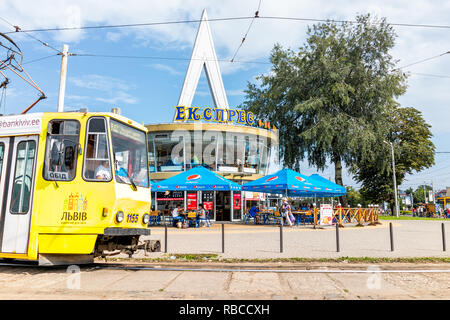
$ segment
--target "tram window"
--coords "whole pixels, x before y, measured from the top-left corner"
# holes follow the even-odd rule
[[[148,158],[146,138],[145,132],[139,130],[111,119],[111,138],[113,150],[115,174],[117,182],[131,184],[132,181],[136,186],[149,187],[148,166]]]
[[[111,166],[110,162],[108,140],[106,128],[106,121],[104,118],[96,117],[89,119],[88,124],[85,153],[85,161],[84,165],[83,176],[86,180],[103,181],[110,181],[112,176],[111,171]]]
[[[22,141],[18,143],[17,148],[14,179],[13,184],[10,208],[10,212],[14,214],[24,214],[29,211],[30,199],[32,184],[35,153],[35,141],[29,140],[31,141]]]
[[[46,152],[43,175],[46,180],[70,181],[73,180],[76,174],[77,150],[79,143],[80,125],[78,121],[72,120],[51,120],[48,125],[48,130],[46,148]]]

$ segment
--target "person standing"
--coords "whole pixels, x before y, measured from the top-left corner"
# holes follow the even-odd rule
[[[199,204],[199,208],[200,207],[197,212],[196,221],[197,226],[202,227],[206,226],[206,223],[204,222],[206,218],[206,211],[204,208],[203,204]]]
[[[287,198],[283,198],[283,202],[282,203],[280,213],[281,211],[282,219],[286,221],[288,226],[292,227],[292,224],[291,217],[290,217],[292,214],[290,206],[287,201]]]

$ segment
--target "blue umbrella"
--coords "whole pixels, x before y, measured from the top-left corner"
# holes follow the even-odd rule
[[[248,191],[269,193],[278,194],[283,194],[287,196],[308,197],[312,197],[317,196],[321,197],[326,195],[325,185],[318,181],[289,169],[283,169],[275,173],[245,184],[242,186],[243,190]]]
[[[199,166],[162,181],[155,183],[156,185],[154,189],[152,185],[152,190],[157,191],[163,191],[167,190],[172,191],[178,190],[183,191],[188,191],[207,190],[211,191],[215,190],[220,191],[238,191],[242,189],[240,185],[221,176],[203,167]]]
[[[321,183],[325,188],[325,193],[327,194],[331,194],[331,196],[341,196],[346,194],[346,188],[335,183],[334,183],[327,179],[317,174],[313,174],[308,177],[312,180],[314,180],[318,182],[316,183]]]

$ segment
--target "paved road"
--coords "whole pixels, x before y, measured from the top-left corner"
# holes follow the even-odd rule
[[[370,270],[370,273],[333,273],[326,270],[351,270],[354,266],[341,264],[331,265],[316,265],[308,267],[322,273],[295,273],[230,271],[226,272],[182,271],[115,270],[83,267],[79,273],[72,273],[63,268],[0,267],[0,299],[209,299],[333,299],[450,299],[450,273],[427,272],[413,273],[377,273],[376,270],[384,270],[386,266],[371,266],[357,265],[357,270]],[[450,269],[447,265],[413,265],[417,269]],[[305,270],[308,266],[291,266],[291,268]],[[411,266],[396,265],[398,269],[411,268]],[[255,270],[259,266],[252,266]]]
[[[358,257],[450,257],[450,222],[446,222],[447,252],[443,251],[441,227],[441,221],[405,221],[393,222],[395,252],[390,252],[389,221],[381,221],[382,225],[374,226],[367,226],[360,228],[350,225],[340,230],[340,253],[336,252],[336,239],[334,226],[325,229],[315,230],[309,226],[303,227],[283,228],[284,252],[280,254],[280,234],[278,226],[243,225],[229,224],[225,225],[225,254],[222,254],[221,233],[220,225],[216,224],[209,228],[196,228],[184,229],[168,228],[168,253],[214,253],[226,258],[268,258],[289,257],[332,258],[345,256]],[[162,243],[162,251],[164,251],[164,227],[153,227],[151,239],[160,239]],[[149,257],[159,257],[164,256],[164,252],[160,253],[152,253]]]

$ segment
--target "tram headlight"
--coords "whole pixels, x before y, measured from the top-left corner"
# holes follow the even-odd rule
[[[121,223],[124,219],[124,213],[122,211],[118,211],[116,214],[116,222]]]
[[[150,218],[149,214],[144,214],[142,218],[142,222],[145,226],[146,225],[149,223],[150,219]]]

